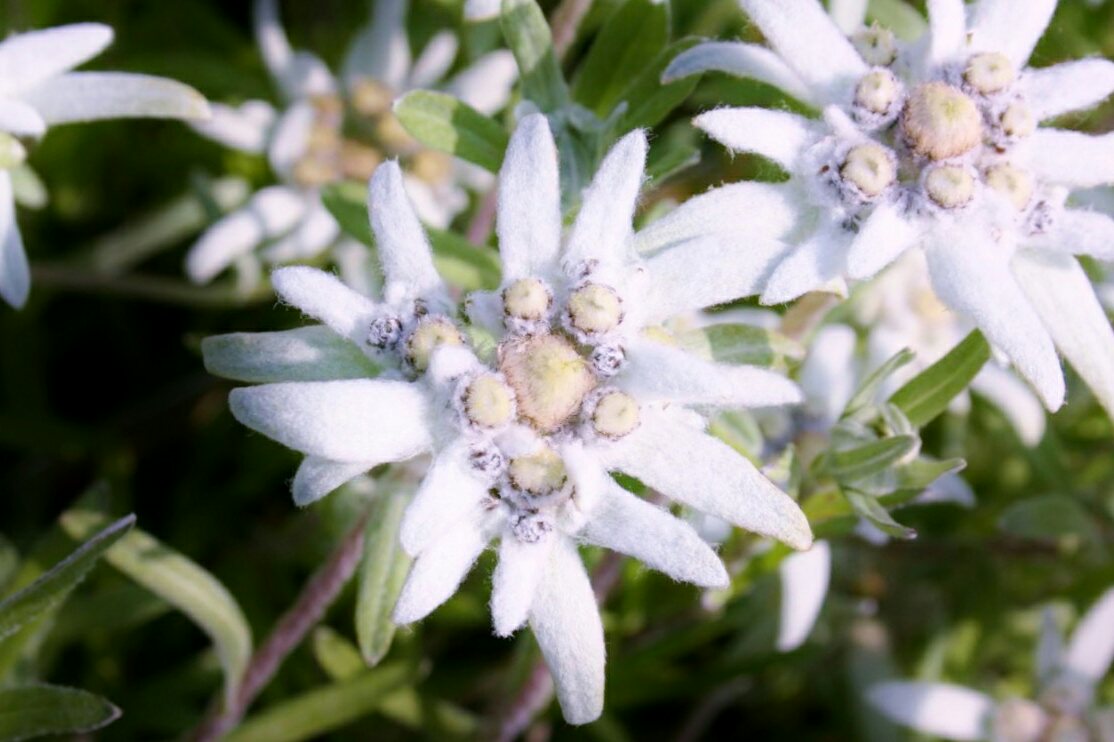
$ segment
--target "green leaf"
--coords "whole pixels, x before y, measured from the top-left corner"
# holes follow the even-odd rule
[[[653,61],[629,85],[620,98],[628,104],[619,121],[618,132],[622,133],[640,127],[654,127],[683,102],[692,93],[699,81],[699,75],[676,80],[665,85],[661,84],[661,76],[668,65],[677,55],[701,42],[698,38],[691,37],[676,41],[661,51]]]
[[[411,561],[399,544],[398,533],[409,496],[403,492],[393,492],[378,499],[373,507],[365,534],[364,550],[358,580],[358,592],[355,616],[357,635],[361,653],[366,662],[373,666],[379,663],[389,650],[396,628],[390,617],[409,570]]]
[[[868,18],[891,30],[902,40],[911,41],[921,38],[928,29],[925,19],[915,8],[902,0],[870,0],[868,6]]]
[[[48,735],[77,734],[92,732],[109,724],[119,718],[121,711],[105,699],[83,690],[53,685],[31,685],[4,689],[0,689],[0,741],[7,742]]]
[[[679,334],[677,340],[682,347],[705,358],[723,363],[755,365],[764,367],[785,366],[788,358],[799,360],[803,355],[803,349],[800,344],[775,331],[744,324],[717,324]]]
[[[341,681],[353,678],[360,674],[367,668],[357,647],[330,627],[322,625],[314,629],[311,639],[313,654],[318,664],[333,681]]]
[[[542,112],[553,112],[569,103],[569,92],[554,52],[551,33],[543,13],[535,0],[503,0],[500,22],[507,45],[514,55],[518,65],[524,97],[534,103]]]
[[[1,534],[0,536],[0,594],[3,594],[18,572],[20,563],[20,555],[14,544]]]
[[[201,346],[205,368],[211,374],[225,378],[253,383],[265,383],[289,381],[319,381],[376,377],[380,370],[355,344],[323,325],[312,325],[285,331],[254,333],[234,333],[203,338]]]
[[[451,95],[427,90],[417,90],[406,94],[393,105],[395,114],[406,130],[416,139],[430,148],[449,153],[496,173],[501,165],[508,142],[508,135],[500,124]]]
[[[920,443],[915,436],[894,436],[847,449],[831,452],[822,458],[822,468],[840,483],[852,483],[866,479],[888,469],[915,450]]]
[[[150,535],[137,529],[118,541],[106,554],[106,559],[123,573],[184,613],[212,639],[224,673],[226,698],[230,699],[235,695],[252,652],[251,632],[239,606],[223,585],[211,574],[184,556],[166,546]],[[61,525],[73,538],[82,538],[101,527],[108,520],[103,514],[83,509],[71,509],[61,516]]]
[[[877,499],[852,489],[844,489],[843,493],[855,512],[885,533],[893,537],[905,540],[916,538],[915,530],[897,523]]]
[[[647,179],[651,185],[655,185],[684,170],[699,164],[701,156],[700,149],[695,143],[675,137],[657,139],[651,145],[647,160],[646,173]]]
[[[343,181],[325,186],[321,191],[322,203],[336,220],[344,232],[371,248],[375,243],[371,229],[367,207],[367,184],[354,181]]]
[[[606,117],[620,101],[624,92],[636,78],[646,71],[647,61],[655,59],[667,42],[669,33],[669,8],[667,3],[650,0],[627,0],[608,19],[596,37],[572,84],[572,93],[575,100],[602,117]]]
[[[99,558],[123,537],[135,525],[135,515],[130,515],[96,529],[91,528],[83,537],[87,539],[78,549],[22,590],[0,602],[0,639],[9,636],[40,614],[58,606],[75,586],[83,579]]]
[[[1101,538],[1092,520],[1076,499],[1065,495],[1054,494],[1026,499],[1008,506],[998,522],[1001,529],[1020,538],[1049,541],[1081,539],[1091,542]]]
[[[854,416],[871,404],[881,384],[895,372],[912,361],[916,355],[910,350],[906,348],[899,351],[891,357],[866,378],[860,385],[844,410],[843,417],[848,418]]]
[[[897,489],[906,490],[923,490],[927,488],[943,475],[959,472],[966,466],[966,462],[960,458],[937,460],[921,457],[897,469]]]
[[[890,397],[889,401],[902,410],[914,427],[922,427],[946,410],[952,399],[966,389],[990,357],[990,348],[980,332],[975,330],[946,355],[905,384]]]
[[[387,694],[411,682],[416,676],[415,668],[407,665],[394,664],[367,671],[356,678],[322,687],[284,701],[250,718],[225,738],[223,742],[296,742],[317,737],[350,723],[375,710]]]

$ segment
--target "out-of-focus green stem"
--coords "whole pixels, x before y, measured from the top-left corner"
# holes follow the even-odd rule
[[[236,286],[220,284],[205,286],[196,286],[185,281],[158,276],[131,274],[122,276],[106,275],[69,263],[37,263],[32,266],[33,282],[38,285],[78,292],[112,295],[197,308],[233,308],[271,300],[273,295],[269,282],[263,282],[249,292],[245,292]]]

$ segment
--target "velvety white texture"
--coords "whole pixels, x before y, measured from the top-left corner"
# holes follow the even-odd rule
[[[1021,78],[1020,85],[1036,120],[1044,120],[1066,113],[1091,108],[1104,100],[1114,92],[1114,62],[1107,59],[1094,58],[1066,62],[1048,67],[1027,69]]]
[[[1044,249],[1079,255],[1089,255],[1103,261],[1114,262],[1114,219],[1101,213],[1077,209],[1066,209],[1057,216],[1052,228],[1049,232],[1029,240],[1029,244]]]
[[[488,540],[480,522],[466,519],[433,543],[414,562],[394,610],[393,617],[396,624],[403,625],[422,619],[452,596],[486,546]]]
[[[33,88],[40,83],[67,71],[89,60],[105,49],[113,41],[113,30],[106,25],[95,23],[79,23],[13,35],[0,42],[0,97],[19,93]]]
[[[1090,135],[1072,131],[1042,128],[1032,134],[1028,147],[1028,163],[1035,175],[1052,183],[1079,188],[1085,188],[1114,183],[1114,133],[1099,135]]]
[[[755,79],[781,89],[799,99],[819,107],[823,105],[823,98],[817,98],[807,84],[775,53],[761,45],[738,42],[712,41],[699,44],[674,57],[662,75],[662,82],[666,84],[685,77],[708,72],[721,72],[738,77]]]
[[[548,570],[551,554],[556,542],[566,538],[563,534],[551,532],[536,543],[526,543],[516,538],[509,530],[504,533],[499,546],[499,557],[492,579],[491,610],[495,635],[503,637],[509,636],[526,623],[539,585]]]
[[[249,100],[236,107],[219,103],[210,103],[210,119],[190,124],[191,128],[209,138],[226,146],[253,154],[259,154],[266,150],[269,132],[277,117],[275,109],[268,102],[257,100]]]
[[[1024,66],[1050,21],[1058,0],[980,0],[973,6],[970,27],[969,46],[974,51],[1003,53],[1019,69]]]
[[[375,317],[376,306],[373,301],[348,287],[334,275],[320,270],[304,266],[291,266],[277,269],[272,274],[272,284],[279,298],[295,307],[310,317],[326,325],[338,334],[361,347],[365,347],[371,320]]]
[[[511,51],[500,49],[481,56],[452,78],[445,87],[446,91],[462,100],[484,114],[493,115],[506,105],[518,76],[517,64]]]
[[[806,396],[806,408],[825,422],[836,422],[853,394],[858,382],[858,376],[855,372],[855,356],[857,339],[854,330],[846,325],[835,324],[821,327],[816,333],[808,348],[808,353],[801,366],[799,374],[800,384]]]
[[[352,479],[364,473],[379,463],[374,461],[362,462],[337,462],[314,456],[306,456],[300,464],[292,484],[292,493],[295,504],[300,507],[305,507],[320,499]]]
[[[565,719],[569,724],[583,724],[596,720],[602,712],[604,696],[604,675],[605,653],[603,629],[592,588],[574,545],[566,539],[557,539],[546,572],[540,581],[530,611],[529,622],[555,683],[557,696]]]
[[[285,331],[253,333],[234,333],[203,338],[201,345],[205,367],[209,373],[220,377],[253,383],[264,383],[288,381],[320,381],[366,377],[374,375],[377,369],[360,350],[325,326],[313,325]]]
[[[443,283],[433,264],[432,253],[427,237],[407,197],[398,163],[392,160],[384,163],[377,168],[369,184],[368,208],[381,264],[386,278],[385,297],[390,304],[405,298],[432,297],[443,291]]]
[[[45,134],[47,123],[35,108],[29,104],[17,99],[0,99],[0,132],[5,132],[16,137],[38,138]]]
[[[234,389],[229,396],[231,411],[241,423],[295,450],[340,462],[367,462],[385,463],[404,460],[430,448],[430,434],[426,426],[427,402],[424,394],[413,385],[404,382],[359,379],[322,382],[293,382]]]
[[[737,152],[753,152],[769,158],[792,172],[796,169],[799,157],[817,136],[813,122],[795,114],[759,108],[744,108],[715,109],[699,115],[692,121],[696,126],[730,149]]]
[[[847,271],[850,278],[861,279],[870,278],[894,261],[906,250],[916,245],[921,235],[920,225],[910,219],[901,207],[885,201],[874,208],[861,227],[859,232],[851,241],[847,257]]]
[[[14,198],[10,176],[6,171],[0,171],[0,297],[11,306],[19,308],[25,304],[30,290],[30,270],[16,218]]]
[[[1094,683],[1101,681],[1108,671],[1114,658],[1114,589],[1106,591],[1094,604],[1081,619],[1076,627],[1066,648],[1063,660],[1065,667],[1080,676]]]
[[[828,283],[839,279],[844,271],[847,260],[848,236],[833,226],[822,228],[795,247],[780,261],[768,280],[760,298],[761,304],[770,305],[784,303],[795,299],[808,292],[822,288]]]
[[[952,60],[960,51],[966,42],[966,22],[965,5],[963,0],[928,0],[927,7],[930,28],[928,57],[931,64],[942,65]]]
[[[868,0],[828,0],[828,12],[836,26],[846,35],[850,36],[865,23],[868,6]]]
[[[497,232],[505,282],[538,275],[555,264],[560,247],[561,233],[561,216],[557,150],[545,116],[541,114],[529,114],[520,121],[511,138],[499,176],[499,189],[503,197],[499,198],[497,218]]]
[[[72,72],[44,81],[26,94],[23,98],[33,106],[48,124],[56,124],[128,117],[179,118],[183,119],[202,118],[208,115],[208,105],[204,97],[186,85],[169,79],[141,74],[114,72]]]
[[[474,476],[467,459],[469,448],[466,441],[457,441],[436,455],[413,499],[407,507],[401,523],[399,541],[405,551],[412,556],[418,556],[440,537],[477,508],[487,492],[489,485]]]
[[[791,554],[784,558],[779,566],[782,593],[780,608],[780,618],[776,646],[779,651],[786,652],[797,648],[807,639],[818,617],[828,590],[831,568],[831,552],[828,542],[822,540],[814,543],[809,550]]]
[[[990,698],[981,693],[960,686],[942,683],[893,681],[871,686],[866,696],[873,706],[890,718],[921,732],[955,740],[972,741],[986,738],[994,705]]]

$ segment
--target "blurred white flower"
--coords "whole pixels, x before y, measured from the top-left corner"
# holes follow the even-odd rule
[[[317,55],[292,48],[279,20],[277,0],[255,0],[255,30],[262,57],[278,88],[284,107],[280,113],[265,101],[252,100],[235,107],[215,103],[213,118],[196,130],[221,143],[248,153],[265,154],[279,183],[259,190],[244,206],[215,223],[192,247],[186,259],[187,273],[194,282],[206,283],[245,256],[259,253],[267,263],[278,264],[309,259],[340,243],[342,251],[355,249],[354,241],[342,236],[339,226],[320,200],[320,187],[345,179],[366,180],[385,157],[403,157],[406,183],[420,218],[433,226],[444,227],[469,203],[465,187],[483,191],[493,182],[488,172],[439,152],[423,149],[407,134],[391,111],[395,98],[411,90],[439,86],[486,114],[499,110],[507,102],[518,71],[510,51],[499,50],[480,57],[449,80],[444,79],[457,57],[458,40],[447,30],[434,36],[413,60],[405,28],[406,0],[379,0],[368,23],[357,34],[347,52],[338,78]],[[357,121],[370,137],[349,137],[345,132],[346,117]]]
[[[133,73],[70,71],[98,54],[113,41],[113,29],[101,24],[83,23],[13,35],[0,42],[0,298],[17,309],[25,303],[30,289],[30,270],[16,220],[12,172],[24,166],[26,151],[23,140],[40,140],[52,125],[116,118],[148,117],[186,119],[204,118],[210,113],[205,99],[192,88],[169,79]]]
[[[1086,740],[1109,741],[1114,707],[1096,708],[1094,694],[1095,688],[1109,670],[1114,654],[1114,590],[1108,590],[1080,620],[1066,648],[1062,648],[1059,631],[1048,613],[1037,654],[1039,692],[1035,700],[1016,698],[998,701],[977,690],[945,683],[908,681],[885,682],[871,687],[867,696],[872,705],[891,719],[926,734],[953,740],[987,740],[991,742],[1037,742],[1041,740]]]
[[[777,162],[791,175],[788,183],[766,185],[766,199],[781,198],[798,207],[800,217],[791,235],[796,247],[775,269],[761,296],[765,303],[784,302],[816,289],[841,290],[845,279],[869,279],[908,248],[923,248],[935,293],[950,307],[972,320],[1033,386],[1046,406],[1054,410],[1063,403],[1064,383],[1056,348],[1072,363],[1106,408],[1114,413],[1114,334],[1074,253],[1114,258],[1114,218],[1064,205],[1070,190],[1114,183],[1114,134],[1097,136],[1036,126],[1038,122],[1095,105],[1114,91],[1114,62],[1091,58],[1035,70],[1024,65],[1052,15],[1056,0],[982,0],[968,9],[961,0],[933,0],[928,3],[930,33],[906,46],[885,30],[844,19],[845,28],[858,27],[849,40],[814,0],[740,0],[772,47],[722,42],[703,44],[679,56],[665,73],[665,80],[714,69],[755,78],[777,86],[823,112],[821,120],[757,108],[718,109],[697,117],[696,124],[733,151],[759,153]]]

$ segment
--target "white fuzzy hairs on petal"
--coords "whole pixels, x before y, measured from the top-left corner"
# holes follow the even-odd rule
[[[305,507],[324,497],[344,484],[367,471],[377,464],[373,461],[369,462],[337,462],[314,456],[307,456],[299,467],[292,484],[292,493],[295,504],[300,507]]]
[[[556,542],[565,538],[562,534],[551,532],[535,543],[526,543],[519,540],[508,529],[504,531],[499,548],[499,556],[492,580],[491,609],[494,631],[497,636],[508,637],[526,623],[539,585],[548,569],[552,551]]]
[[[0,100],[0,132],[5,132],[16,137],[40,138],[46,131],[47,123],[32,105],[16,99]]]
[[[108,26],[96,23],[79,23],[13,35],[0,42],[0,96],[7,96],[29,90],[42,82],[67,71],[89,60],[105,49],[113,41],[113,30]]]
[[[548,123],[543,114],[531,114],[522,118],[512,135],[499,175],[499,189],[497,227],[500,254],[502,258],[504,283],[554,271],[560,246],[562,226],[557,149]]]
[[[565,719],[569,724],[585,724],[598,719],[603,709],[605,650],[603,629],[591,584],[575,547],[567,538],[559,538],[554,545],[547,571],[540,581],[530,611],[529,622],[555,683],[557,696]]]
[[[848,275],[855,279],[869,279],[896,260],[904,251],[916,245],[920,232],[919,226],[904,211],[900,205],[892,203],[881,203],[872,212],[862,225],[859,231],[851,241],[847,258]]]
[[[401,523],[399,540],[404,550],[411,556],[418,556],[433,544],[444,533],[450,530],[460,521],[468,518],[470,513],[480,505],[488,490],[488,485],[474,476],[468,461],[469,446],[464,440],[453,444],[436,456],[413,499],[407,507]]]
[[[366,341],[371,322],[376,315],[376,305],[372,300],[348,287],[333,274],[306,266],[290,266],[277,269],[272,273],[272,284],[279,298],[327,326],[336,333],[362,348],[366,346]]]
[[[779,565],[782,595],[780,607],[780,618],[776,646],[779,651],[788,652],[798,647],[807,639],[818,617],[828,591],[831,568],[831,546],[825,541],[816,541],[808,551],[790,554]]]
[[[1017,70],[1024,67],[1037,43],[1050,22],[1058,0],[980,0],[973,6],[970,27],[970,47],[973,51],[1001,53],[1011,60]]]
[[[1041,121],[1074,111],[1084,110],[1093,107],[1114,93],[1114,62],[1106,59],[1093,58],[1067,62],[1043,68],[1028,69],[1023,73],[1020,83],[1027,102],[1037,120]]]
[[[676,56],[663,72],[662,83],[666,84],[685,77],[710,72],[720,72],[742,78],[754,79],[781,89],[799,99],[820,108],[825,102],[814,97],[814,93],[777,54],[760,45],[737,42],[712,41],[697,45]]]
[[[1076,188],[1088,188],[1103,185],[1114,184],[1114,133],[1099,135],[1089,135],[1080,132],[1041,128],[1032,135],[1029,146],[1029,164],[1035,175],[1051,183]]]
[[[566,267],[571,270],[585,261],[594,260],[605,266],[620,265],[628,259],[631,249],[629,244],[634,214],[643,177],[648,146],[645,132],[640,129],[629,133],[613,146],[604,159],[588,188],[584,191],[581,208],[572,227],[563,258]]]
[[[988,696],[965,687],[942,683],[891,681],[872,686],[867,693],[867,699],[878,710],[891,719],[923,733],[955,740],[972,742],[985,739],[995,706]]]
[[[693,121],[694,125],[734,152],[752,152],[771,159],[792,173],[805,149],[817,138],[815,125],[807,119],[795,114],[758,108],[722,108],[700,114]]]
[[[966,42],[966,17],[964,0],[928,0],[927,5],[930,31],[929,62],[934,68],[955,60]]]
[[[415,560],[394,610],[393,617],[395,624],[406,625],[422,619],[452,596],[487,545],[488,538],[479,519],[464,519],[434,543]]]
[[[31,278],[29,265],[16,219],[14,198],[10,176],[6,171],[0,171],[0,298],[16,309],[20,308],[25,304],[29,294]]]

